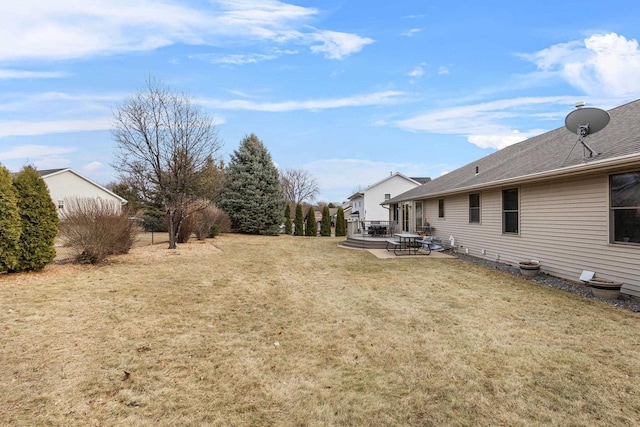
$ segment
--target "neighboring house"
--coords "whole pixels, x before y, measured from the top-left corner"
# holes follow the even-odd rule
[[[105,200],[113,203],[118,207],[124,206],[127,202],[125,199],[83,176],[69,168],[60,169],[40,170],[38,172],[45,182],[48,188],[53,201],[59,211],[63,210],[68,200],[75,199],[92,198]]]
[[[349,197],[351,211],[349,214],[352,219],[355,217],[362,221],[385,221],[389,220],[389,213],[388,208],[382,206],[383,202],[392,198],[409,190],[417,187],[426,182],[430,181],[430,178],[411,178],[399,173],[394,173],[386,178]]]
[[[426,214],[435,235],[446,241],[452,236],[458,249],[474,256],[515,264],[522,260],[539,260],[544,271],[556,276],[577,280],[583,270],[594,271],[599,278],[624,282],[623,292],[640,297],[640,100],[609,110],[611,120],[605,129],[586,138],[588,145],[600,154],[585,159],[583,146],[577,142],[577,136],[562,127],[503,149],[385,202],[392,209],[408,213],[407,229],[414,231],[420,222],[415,218]]]

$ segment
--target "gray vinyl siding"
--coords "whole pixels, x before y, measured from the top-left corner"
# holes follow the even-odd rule
[[[481,191],[481,223],[470,224],[468,213],[468,194],[445,197],[445,219],[437,219],[437,199],[429,199],[426,204],[426,211],[432,226],[436,227],[435,234],[445,240],[454,235],[456,245],[464,252],[468,248],[470,255],[513,264],[522,260],[535,259],[541,262],[543,271],[556,276],[577,280],[583,270],[595,271],[597,277],[625,282],[624,293],[640,296],[640,246],[609,244],[608,174],[600,175],[576,180],[533,185],[519,186],[519,235],[502,234],[502,189]]]

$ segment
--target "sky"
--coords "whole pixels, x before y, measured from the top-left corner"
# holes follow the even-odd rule
[[[113,113],[128,97],[143,89],[149,75],[188,97],[213,119],[223,146],[217,156],[226,163],[244,136],[254,133],[263,141],[279,169],[305,169],[318,181],[320,191],[316,201],[341,202],[354,193],[398,171],[406,176],[435,178],[504,147],[564,125],[564,118],[579,100],[592,107],[608,109],[640,98],[640,4],[636,1],[520,1],[335,0],[313,1],[240,0],[181,1],[175,0],[0,0],[0,163],[14,172],[28,164],[43,169],[70,167],[102,185],[119,180],[113,168],[115,144],[112,137]]]

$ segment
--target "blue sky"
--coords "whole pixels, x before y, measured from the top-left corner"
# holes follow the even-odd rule
[[[446,2],[402,0],[396,2],[369,0],[284,1],[266,0],[211,1],[105,0],[4,0],[0,17],[0,163],[14,171],[29,163],[41,169],[69,167],[102,184],[118,179],[112,168],[114,144],[110,132],[113,110],[127,97],[143,87],[146,76],[153,75],[177,91],[187,93],[215,120],[223,148],[219,155],[226,160],[246,134],[254,133],[263,141],[280,168],[304,168],[316,177],[320,185],[320,200],[338,202],[393,172],[434,178],[510,144],[561,126],[577,100],[606,109],[640,98],[640,5],[635,1],[468,1]]]

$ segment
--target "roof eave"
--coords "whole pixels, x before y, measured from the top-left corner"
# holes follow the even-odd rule
[[[637,167],[640,160],[640,153],[635,153],[610,159],[590,161],[592,162],[552,170],[495,181],[469,186],[461,187],[445,191],[435,192],[412,197],[398,197],[385,202],[385,204],[389,204],[452,195],[500,187],[504,187],[510,185],[534,183],[542,181],[570,176],[577,176],[611,170],[616,168]]]

